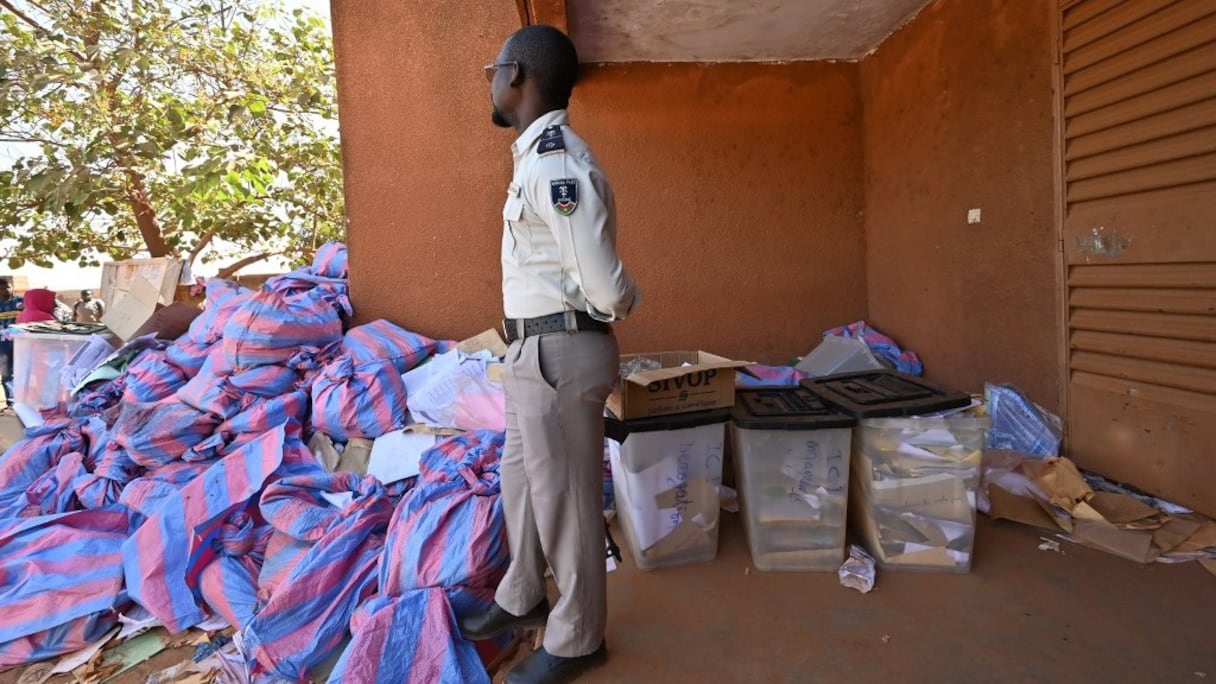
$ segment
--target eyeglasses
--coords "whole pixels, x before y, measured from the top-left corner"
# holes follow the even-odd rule
[[[495,75],[498,69],[508,66],[518,67],[518,61],[507,61],[509,62],[494,63],[485,65],[483,68],[487,81],[493,81]]]

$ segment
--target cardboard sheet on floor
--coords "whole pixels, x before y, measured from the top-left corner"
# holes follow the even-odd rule
[[[1089,500],[1095,493],[1070,459],[1053,458],[1041,461],[1029,460],[1022,463],[1022,470],[1029,477],[1046,493],[1052,503],[1073,513],[1078,504]]]
[[[994,519],[1002,519],[1043,529],[1058,531],[1063,529],[1052,516],[1044,508],[1037,499],[1014,494],[998,486],[990,485],[988,492],[990,503],[989,516]]]
[[[1165,553],[1172,551],[1192,537],[1202,526],[1201,522],[1179,518],[1171,518],[1161,527],[1153,532],[1153,544],[1160,552]]]
[[[1188,539],[1174,550],[1178,552],[1192,552],[1210,548],[1216,548],[1216,522],[1209,521],[1202,521],[1201,525]]]
[[[1153,545],[1153,534],[1145,532],[1122,530],[1103,520],[1076,519],[1072,537],[1082,544],[1102,550],[1142,564],[1154,561],[1159,553]]]
[[[1160,515],[1160,510],[1146,504],[1134,497],[1120,493],[1099,491],[1095,493],[1088,503],[1101,514],[1102,518],[1111,523],[1117,525],[1134,522]]]

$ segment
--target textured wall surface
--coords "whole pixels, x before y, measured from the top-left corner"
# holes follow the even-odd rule
[[[862,63],[865,165],[865,208],[869,319],[873,324],[924,356],[929,377],[976,392],[985,380],[1015,382],[1045,407],[1057,408],[1059,368],[1052,153],[1053,121],[1049,1],[1045,0],[937,0]],[[981,208],[981,224],[968,225],[967,212]]]
[[[787,65],[618,65],[588,68],[571,105],[572,125],[591,145],[617,190],[620,252],[643,289],[643,305],[618,331],[623,351],[700,348],[726,355],[778,362],[812,348],[823,329],[862,317],[865,311],[861,124],[859,72],[857,64],[800,63]],[[488,87],[479,68],[495,56],[503,38],[519,25],[513,6],[505,2],[462,4],[460,11],[435,0],[405,3],[334,1],[333,7],[354,297],[360,320],[383,317],[428,334],[458,338],[495,325],[501,310],[499,252],[502,202],[511,171],[509,146],[515,134],[490,126]]]
[[[696,348],[770,363],[810,350],[823,329],[864,317],[924,356],[930,377],[974,391],[987,379],[1016,382],[1037,401],[1056,408],[1059,369],[1053,215],[1051,60],[1048,0],[938,0],[861,63],[726,64],[621,64],[587,68],[571,107],[572,125],[589,141],[617,189],[621,253],[643,288],[644,305],[618,329],[624,351]],[[498,247],[513,133],[489,125],[488,87],[479,71],[519,22],[511,2],[460,4],[428,0],[406,3],[333,0],[352,263],[352,285],[360,319],[386,317],[428,334],[459,338],[494,325],[500,315]],[[982,209],[981,224],[966,223],[971,208]]]

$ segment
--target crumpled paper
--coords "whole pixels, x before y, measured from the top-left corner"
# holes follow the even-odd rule
[[[875,562],[874,558],[858,545],[851,545],[848,559],[843,563],[838,572],[842,586],[856,590],[863,594],[871,591],[874,587],[876,576]]]

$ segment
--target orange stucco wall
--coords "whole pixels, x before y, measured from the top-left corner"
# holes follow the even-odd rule
[[[1044,406],[1057,408],[1059,368],[1054,208],[1051,17],[1049,0],[937,0],[862,63],[869,319],[873,324],[924,356],[928,376],[957,387],[978,392],[985,380],[1014,382]],[[981,208],[981,224],[968,225],[967,211]]]
[[[636,64],[588,68],[572,104],[572,125],[591,143],[617,190],[621,253],[643,288],[644,306],[618,329],[624,351],[694,348],[778,363],[812,348],[822,330],[864,317],[924,357],[930,376],[963,389],[979,390],[986,379],[1015,382],[1046,406],[1057,406],[1057,335],[1054,248],[1049,0],[937,0],[861,63],[688,65]],[[519,23],[512,1],[481,2],[332,0],[354,297],[360,320],[385,317],[427,334],[460,338],[494,325],[500,315],[499,269],[500,209],[509,172],[512,134],[489,125],[488,89],[480,70]],[[981,225],[966,224],[969,208],[982,209]]]
[[[774,362],[808,351],[825,328],[862,318],[865,308],[860,82],[857,64],[803,63],[787,65],[628,65],[588,68],[571,105],[572,126],[591,144],[614,185],[618,204],[620,253],[643,289],[643,306],[617,329],[623,351],[699,348],[726,355]],[[494,325],[501,314],[499,253],[502,198],[511,173],[509,146],[515,134],[489,125],[488,87],[479,68],[495,56],[503,38],[520,25],[512,2],[452,3],[435,0],[399,2],[333,1],[354,300],[361,320],[383,317],[428,334],[460,338]]]

